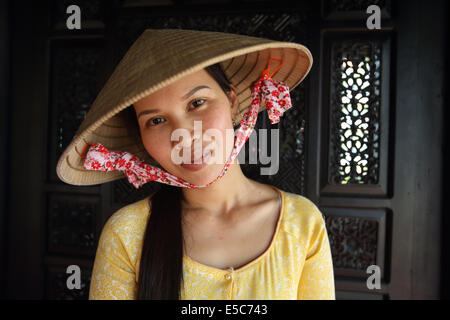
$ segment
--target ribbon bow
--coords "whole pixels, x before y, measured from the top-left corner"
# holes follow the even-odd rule
[[[194,185],[159,168],[149,165],[142,160],[128,152],[115,151],[111,151],[99,143],[91,144],[87,144],[82,153],[82,158],[88,145],[90,147],[85,157],[83,168],[87,170],[112,171],[123,171],[129,182],[137,188],[150,181],[156,181],[167,184],[182,187],[194,188],[196,189],[208,186],[222,177],[236,157],[243,146],[250,136],[254,128],[261,103],[265,102],[266,107],[271,124],[278,123],[283,113],[292,107],[288,86],[282,82],[276,81],[270,77],[280,68],[283,62],[273,58],[269,60],[267,68],[261,72],[261,77],[253,84],[251,93],[252,102],[246,113],[244,114],[237,132],[234,139],[234,147],[228,160],[220,174],[212,181],[207,184],[199,186]],[[269,75],[270,60],[276,60],[282,63]]]
[[[107,172],[110,171],[123,171],[130,183],[131,183],[137,188],[148,182],[159,179],[156,169],[161,170],[159,169],[147,164],[139,158],[128,152],[115,151],[111,151],[99,143],[89,144],[90,147],[85,159],[83,167],[88,170],[94,170]]]
[[[268,67],[261,72],[262,77],[257,81],[252,89],[252,103],[259,103],[258,99],[259,99],[258,95],[262,95],[262,99],[264,99],[270,122],[273,124],[278,123],[283,113],[292,107],[289,90],[288,86],[282,82],[272,79],[272,75],[283,65],[283,60],[272,58],[268,62]],[[273,72],[269,74],[271,60],[279,61],[280,63],[278,67]]]
[[[273,124],[280,122],[280,118],[284,113],[286,111],[292,107],[289,91],[289,87],[283,83],[272,79],[268,75],[264,74],[258,81],[255,85],[254,89],[252,92],[253,103],[258,104],[259,108],[259,100],[265,100],[266,110],[267,110],[269,119],[272,125]]]

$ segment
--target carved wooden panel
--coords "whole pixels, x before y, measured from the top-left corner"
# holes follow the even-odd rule
[[[326,207],[320,207],[325,217],[325,218],[332,256],[335,275],[348,277],[367,278],[366,270],[371,265],[379,265],[382,279],[384,276],[386,257],[389,251],[389,246],[385,244],[389,242],[389,216],[385,209],[350,208]]]
[[[380,86],[381,47],[380,43],[368,42],[339,42],[332,45],[331,93],[330,102],[332,106],[330,132],[331,144],[329,170],[329,181],[335,184],[377,184],[379,179],[380,114],[381,108],[380,97],[381,93]]]
[[[323,85],[325,93],[322,123],[324,124],[321,167],[321,194],[326,195],[348,194],[387,196],[390,190],[389,167],[388,159],[392,156],[389,152],[390,87],[390,37],[388,33],[374,35],[362,33],[346,34],[328,32],[324,38],[325,64]]]
[[[71,195],[51,194],[48,199],[47,234],[47,252],[51,254],[82,255],[92,256],[95,254],[96,246],[95,242],[98,214],[100,210],[100,206],[98,197],[92,196],[93,197]]]
[[[97,239],[103,225],[100,196],[93,187],[74,187],[63,184],[57,177],[55,170],[57,160],[74,136],[100,89],[104,70],[105,52],[105,42],[103,36],[89,32],[96,29],[100,30],[104,28],[104,21],[106,14],[104,1],[83,1],[52,1],[49,15],[51,31],[49,29],[49,68],[48,72],[49,98],[48,144],[47,161],[48,166],[47,200],[45,215],[46,235],[45,269],[46,273],[45,294],[48,299],[88,299],[88,294],[91,269],[88,262],[93,262],[97,246]],[[72,264],[82,265],[81,289],[69,290],[66,285],[66,267]],[[65,21],[69,15],[65,10],[72,4],[79,6],[81,13],[81,30],[67,30]]]
[[[50,120],[52,125],[49,133],[51,150],[49,161],[49,178],[58,182],[55,170],[57,160],[73,138],[79,126],[84,119],[99,90],[99,81],[102,68],[103,42],[102,38],[96,40],[54,40],[51,44],[51,69],[50,73],[51,99],[51,107]]]

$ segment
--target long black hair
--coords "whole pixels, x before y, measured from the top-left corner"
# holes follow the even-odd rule
[[[179,300],[181,296],[181,287],[183,279],[183,249],[182,216],[181,200],[182,194],[181,187],[179,187],[162,184],[162,187],[149,198],[150,215],[146,228],[140,262],[137,293],[137,300],[144,300],[155,299],[164,300]],[[231,90],[230,83],[222,69],[219,63],[204,68],[216,81],[227,96]]]

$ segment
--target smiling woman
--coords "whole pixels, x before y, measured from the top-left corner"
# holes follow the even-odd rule
[[[250,179],[244,175],[237,159],[237,154],[253,131],[259,111],[267,109],[271,123],[278,122],[283,113],[292,107],[289,92],[304,79],[311,67],[312,58],[308,49],[298,44],[224,33],[169,29],[165,30],[146,30],[129,50],[105,86],[82,125],[77,136],[58,164],[58,174],[64,181],[81,184],[107,182],[118,178],[117,171],[123,174],[137,187],[150,181],[165,183],[159,191],[114,213],[104,226],[98,245],[90,287],[90,299],[334,299],[333,271],[329,244],[324,221],[318,208],[308,199]],[[82,146],[87,140],[90,147],[83,161],[83,167],[75,170]],[[180,151],[186,161],[179,163],[174,159],[174,151]],[[228,132],[233,132],[234,123],[241,123],[236,133],[229,138]],[[279,61],[278,67],[272,71],[270,61]],[[148,164],[147,158],[158,164],[160,168]],[[168,58],[161,47],[174,54]]]

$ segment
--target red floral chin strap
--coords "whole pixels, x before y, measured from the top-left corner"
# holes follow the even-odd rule
[[[243,146],[250,136],[255,126],[259,109],[262,102],[264,100],[271,124],[278,123],[283,113],[292,107],[288,86],[282,82],[276,81],[270,77],[283,65],[283,60],[271,58],[268,63],[267,68],[261,72],[261,76],[253,86],[251,91],[252,103],[240,122],[240,126],[234,138],[234,148],[228,160],[220,174],[212,181],[207,184],[198,186],[192,184],[161,169],[148,164],[143,161],[129,152],[115,151],[111,151],[99,143],[87,144],[82,154],[83,157],[85,149],[89,146],[84,162],[84,169],[88,170],[109,171],[123,171],[129,182],[138,188],[148,182],[155,181],[175,186],[199,189],[197,188],[207,187],[222,177],[236,157]],[[279,66],[270,74],[270,60],[275,60],[280,62]]]

